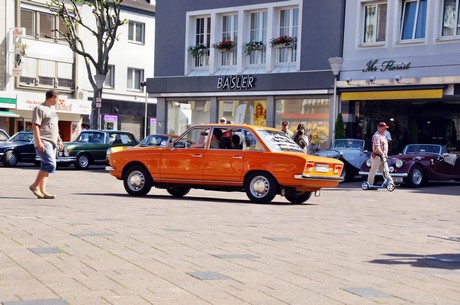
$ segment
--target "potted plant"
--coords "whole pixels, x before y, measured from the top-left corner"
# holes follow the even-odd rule
[[[187,49],[187,50],[192,57],[194,58],[207,54],[208,47],[205,45],[200,43],[195,46],[189,46]]]
[[[296,38],[291,37],[287,35],[283,35],[276,38],[274,38],[270,40],[270,44],[272,47],[281,48],[290,48],[294,47],[296,42]]]
[[[212,45],[213,48],[215,48],[220,52],[230,52],[234,50],[235,44],[232,40],[225,40],[225,39],[221,41]]]
[[[251,41],[247,43],[246,43],[244,47],[244,53],[248,55],[249,55],[254,51],[258,50],[262,50],[264,48],[264,44],[263,41]]]

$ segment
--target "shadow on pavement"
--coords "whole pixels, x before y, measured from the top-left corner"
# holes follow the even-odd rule
[[[460,254],[450,253],[443,254],[424,255],[410,254],[384,254],[390,257],[395,257],[390,259],[383,259],[373,260],[369,262],[371,263],[389,265],[410,265],[414,267],[430,268],[434,268],[452,270],[460,269]]]
[[[111,196],[115,197],[132,198],[157,199],[173,201],[200,201],[209,202],[228,203],[232,204],[236,203],[254,205],[261,205],[284,206],[314,206],[319,204],[313,203],[308,203],[308,202],[301,204],[295,204],[288,202],[276,202],[276,197],[272,202],[268,203],[254,203],[248,200],[250,199],[244,200],[238,199],[216,198],[203,197],[191,196],[186,196],[182,198],[177,198],[172,196],[164,195],[147,195],[143,197],[134,197],[127,194],[93,193],[72,193],[75,195],[85,195],[110,197]]]

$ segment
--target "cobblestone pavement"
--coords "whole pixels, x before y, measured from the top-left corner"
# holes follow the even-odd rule
[[[358,181],[344,184],[335,189],[323,190],[320,197],[311,198],[307,205],[292,205],[278,195],[271,205],[251,204],[245,194],[192,190],[184,199],[174,199],[163,190],[154,189],[144,198],[128,197],[122,183],[103,170],[77,171],[72,168],[60,170],[49,178],[49,191],[58,195],[56,200],[37,200],[28,189],[38,171],[35,167],[13,168],[0,167],[0,303],[4,305],[70,305],[115,304],[119,305],[178,304],[252,304],[256,305],[289,304],[333,305],[338,304],[426,304],[459,305],[460,298],[460,183],[436,184],[419,189],[397,188],[392,194],[384,190],[363,192]]]

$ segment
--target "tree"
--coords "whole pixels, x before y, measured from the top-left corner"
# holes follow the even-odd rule
[[[346,137],[344,123],[343,118],[341,113],[338,113],[335,125],[335,139],[342,139]]]
[[[57,14],[66,28],[55,30],[68,42],[70,49],[84,58],[86,68],[88,77],[93,89],[93,96],[91,118],[91,129],[97,129],[98,116],[96,106],[96,98],[102,96],[102,85],[109,68],[109,54],[117,38],[118,27],[126,23],[126,21],[120,19],[120,15],[122,0],[51,0],[48,4],[49,8]],[[89,25],[89,20],[84,20],[82,16],[82,11],[86,5],[91,11],[95,21],[95,29]],[[83,41],[79,32],[80,28],[90,32],[95,41]],[[92,45],[98,46],[96,54],[91,54],[85,46]]]

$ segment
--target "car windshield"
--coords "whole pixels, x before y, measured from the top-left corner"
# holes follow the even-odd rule
[[[364,140],[352,139],[337,139],[339,140],[335,140],[331,148],[336,149],[345,149],[343,148],[350,149],[363,149],[365,144]]]
[[[33,133],[17,133],[11,137],[8,141],[9,142],[31,142],[33,139]]]
[[[304,152],[294,141],[281,131],[269,130],[258,130],[258,133],[264,142],[270,149],[272,151],[276,152],[280,151],[299,152]]]
[[[139,146],[159,146],[163,147],[167,146],[169,137],[164,135],[150,135],[142,140],[139,144]]]
[[[410,144],[405,147],[403,154],[440,154],[441,150],[441,146],[440,145],[422,144]]]
[[[81,132],[80,134],[75,141],[76,142],[95,143],[104,143],[104,134],[99,132]]]

